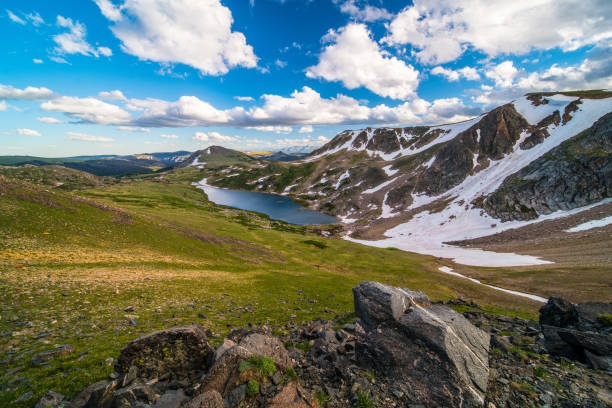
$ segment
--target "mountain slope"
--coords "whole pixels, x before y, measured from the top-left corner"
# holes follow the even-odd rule
[[[210,168],[217,168],[225,166],[238,165],[247,165],[256,163],[258,161],[250,156],[242,152],[218,146],[210,146],[205,149],[196,151],[179,164],[178,167],[199,166]]]
[[[310,206],[339,216],[347,226],[348,238],[372,245],[396,247],[441,256],[459,256],[441,244],[445,242],[476,238],[519,227],[526,223],[563,216],[568,210],[579,211],[610,197],[610,119],[608,113],[612,112],[612,93],[531,94],[499,107],[482,116],[460,123],[440,126],[351,130],[342,132],[327,144],[311,153],[302,163],[314,167],[310,173],[287,181],[283,194],[307,199]],[[280,192],[270,167],[249,172],[244,182],[255,184],[260,191]],[[496,265],[542,263],[536,258],[508,257],[497,261]],[[482,264],[491,254],[473,252],[474,260],[467,257],[462,261]],[[213,176],[208,182],[216,183]]]

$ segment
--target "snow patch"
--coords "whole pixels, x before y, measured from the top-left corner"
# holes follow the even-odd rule
[[[499,287],[482,283],[482,282],[476,279],[472,278],[466,276],[453,271],[453,269],[445,266],[441,266],[443,267],[439,267],[439,270],[444,273],[455,276],[467,279],[473,282],[490,288],[508,293],[519,296],[525,297],[542,303],[546,303],[547,299],[536,295],[524,293],[522,292],[506,289]]]
[[[398,169],[392,169],[392,165],[393,167],[392,163],[391,165],[388,165],[382,168],[385,172],[387,176],[392,176],[398,172],[400,170]]]
[[[336,183],[334,187],[337,190],[342,182],[350,176],[349,171],[350,170],[346,170],[339,178]]]
[[[382,183],[379,185],[375,187],[366,190],[361,194],[371,194],[376,192],[382,189],[388,185],[394,182],[399,177],[396,177],[394,178]]]
[[[605,218],[597,220],[588,221],[572,228],[566,230],[564,231],[569,233],[589,230],[595,228],[603,227],[612,224],[612,216],[610,216]]]

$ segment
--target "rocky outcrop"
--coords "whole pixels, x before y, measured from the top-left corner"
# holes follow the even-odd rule
[[[488,214],[503,221],[533,219],[543,214],[548,214],[560,210],[569,210],[597,202],[612,195],[612,112],[597,120],[594,125],[577,136],[559,145],[546,154],[506,179],[500,187],[484,201],[483,207]]]
[[[397,388],[408,395],[410,400],[429,406],[470,407],[483,406],[489,374],[488,359],[490,338],[488,334],[473,326],[468,320],[445,305],[432,305],[424,293],[391,287],[374,282],[364,282],[354,288],[355,311],[368,329],[364,340],[356,344],[356,358],[358,364],[373,368],[378,372],[395,379]]]
[[[179,327],[152,333],[141,337],[131,342],[122,349],[116,363],[115,368],[119,374],[129,374],[130,370],[135,371],[143,378],[168,378],[182,380],[190,380],[197,377],[197,373],[203,370],[209,357],[213,350],[208,344],[207,334],[202,326],[195,325],[186,327]]]
[[[561,298],[551,297],[546,305],[540,309],[540,323],[545,339],[545,347],[552,354],[559,355],[589,363],[594,368],[612,371],[612,328],[601,316],[612,316],[612,303],[592,302],[575,305]]]

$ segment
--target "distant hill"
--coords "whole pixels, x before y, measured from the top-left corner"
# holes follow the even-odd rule
[[[269,155],[259,156],[258,158],[262,160],[271,161],[293,161],[301,159],[308,155],[305,153],[288,154],[282,151],[277,152]]]
[[[23,181],[34,184],[51,188],[70,191],[96,187],[116,183],[117,179],[110,177],[100,177],[86,172],[57,165],[33,165],[27,164],[20,166],[0,166],[0,176]]]
[[[197,166],[205,166],[208,168],[215,168],[233,165],[247,165],[256,163],[258,160],[242,152],[219,146],[210,146],[205,149],[197,151],[191,154],[187,159],[180,163],[178,167]]]

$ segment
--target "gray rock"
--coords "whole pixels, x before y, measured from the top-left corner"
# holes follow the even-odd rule
[[[224,400],[224,402],[229,408],[233,408],[240,404],[244,400],[246,396],[246,391],[247,385],[243,384],[230,391]]]
[[[368,318],[370,328],[364,340],[357,343],[355,356],[359,365],[376,370],[395,382],[394,387],[408,391],[407,400],[429,406],[466,407],[479,407],[483,405],[488,382],[489,372],[488,358],[490,339],[488,334],[472,325],[466,318],[444,305],[425,307],[418,305],[414,299],[419,297],[406,290],[400,290],[372,282],[358,285],[354,290],[356,310],[359,306],[358,316]]]
[[[211,390],[198,395],[191,400],[183,404],[181,408],[224,408],[224,403],[220,393],[214,390]]]
[[[399,319],[410,306],[415,303],[424,304],[429,304],[429,299],[421,292],[411,291],[407,289],[397,288],[382,284],[377,282],[365,281],[353,288],[354,302],[355,312],[367,328],[372,328],[381,323]]]
[[[41,398],[33,408],[57,408],[62,401],[64,400],[64,396],[54,391],[47,391]]]
[[[157,400],[152,408],[179,408],[183,402],[186,398],[185,394],[181,388],[177,390],[172,390],[168,391],[159,398]]]
[[[223,343],[218,347],[213,356],[213,363],[219,360],[224,353],[236,345],[233,341],[228,339],[224,339]]]
[[[114,392],[117,386],[117,381],[105,382],[107,381],[100,381],[89,386],[82,390],[72,401],[70,408],[110,408],[113,402]]]

